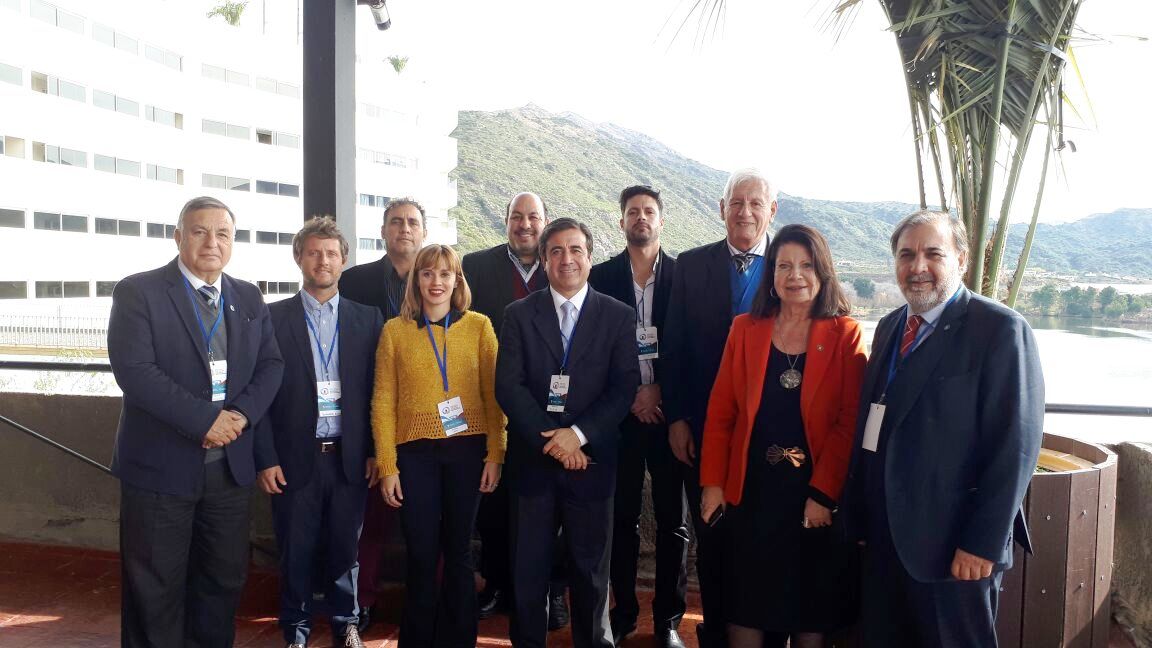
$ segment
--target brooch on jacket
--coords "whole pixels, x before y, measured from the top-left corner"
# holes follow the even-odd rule
[[[800,447],[784,448],[772,444],[766,451],[766,459],[771,465],[775,465],[784,460],[788,460],[794,467],[799,467],[804,464],[807,458],[805,453]]]

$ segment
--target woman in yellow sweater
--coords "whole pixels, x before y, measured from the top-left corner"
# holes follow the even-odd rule
[[[497,339],[488,317],[468,310],[471,299],[457,252],[444,245],[431,245],[420,251],[411,270],[401,315],[385,324],[378,346],[372,416],[377,461],[382,475],[381,489],[385,502],[401,510],[401,522],[407,545],[407,590],[399,637],[401,648],[432,646],[475,647],[478,615],[469,542],[482,493],[493,492],[499,480],[506,446],[505,418],[496,401],[494,391]],[[436,572],[441,552],[445,561],[440,594],[436,590]]]

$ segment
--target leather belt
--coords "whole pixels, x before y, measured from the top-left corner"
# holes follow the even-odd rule
[[[319,451],[321,453],[327,453],[336,452],[340,447],[340,441],[339,437],[334,439],[317,439]]]

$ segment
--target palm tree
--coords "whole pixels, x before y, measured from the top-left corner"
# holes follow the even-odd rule
[[[237,26],[245,9],[248,4],[248,0],[233,1],[226,0],[207,13],[207,17],[211,18],[215,16],[221,16],[230,26]]]
[[[406,56],[392,55],[386,59],[392,66],[395,71],[398,75],[404,70],[408,62],[409,58]]]

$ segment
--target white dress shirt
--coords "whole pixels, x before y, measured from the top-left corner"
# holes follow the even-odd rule
[[[562,305],[567,302],[571,302],[576,309],[576,318],[578,323],[583,304],[588,296],[589,286],[586,282],[579,291],[570,298],[566,298],[550,286],[549,288],[553,301],[559,324],[563,318]],[[587,445],[587,438],[577,426],[573,425],[570,427],[575,433],[580,441],[581,446]]]

